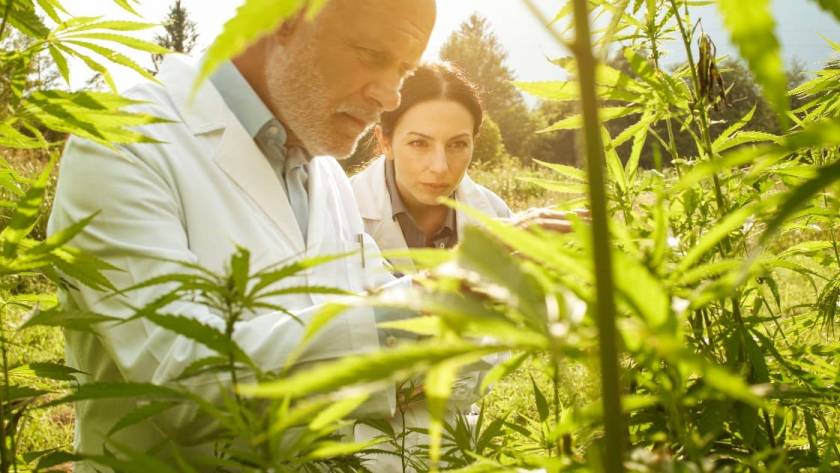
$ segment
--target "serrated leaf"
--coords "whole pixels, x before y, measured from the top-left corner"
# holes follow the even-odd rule
[[[530,353],[525,352],[516,355],[496,365],[485,375],[480,388],[480,392],[485,393],[491,386],[499,381],[509,374],[516,370],[530,355]]]
[[[758,84],[762,87],[765,96],[782,121],[789,108],[787,93],[787,79],[781,53],[781,48],[775,33],[775,24],[769,0],[718,0],[718,9],[729,32],[732,42],[738,49],[741,55],[747,62]]]
[[[551,163],[538,160],[533,160],[538,164],[554,171],[565,177],[585,183],[587,181],[588,177],[585,170],[571,166],[555,163]]]
[[[84,372],[73,368],[55,363],[43,362],[35,362],[20,366],[10,370],[10,375],[14,376],[36,378],[44,378],[59,381],[76,381],[75,374],[84,374]]]
[[[540,422],[544,422],[548,419],[549,413],[549,409],[547,401],[545,397],[539,388],[532,375],[530,379],[532,383],[532,391],[535,398],[535,402],[539,416]]]
[[[155,324],[186,338],[197,342],[222,355],[232,355],[236,361],[253,368],[257,368],[255,364],[247,354],[232,340],[219,330],[196,319],[181,315],[164,314],[153,312],[148,312],[141,310],[138,316],[148,320]]]
[[[583,127],[583,119],[582,115],[576,114],[558,121],[546,128],[538,131],[538,133],[546,133],[561,130],[574,130]],[[600,118],[603,123],[622,117],[642,113],[639,109],[628,107],[603,107],[599,109]]]
[[[472,353],[479,355],[501,351],[507,348],[490,345],[478,346],[464,341],[452,342],[442,345],[435,341],[412,344],[405,344],[391,350],[350,357],[332,362],[320,364],[304,372],[294,374],[288,378],[256,385],[240,385],[240,392],[247,396],[272,398],[305,396],[320,392],[332,391],[344,387],[389,379],[397,375],[406,375],[417,372],[441,362],[457,357]]]
[[[840,21],[840,3],[835,0],[811,0],[818,4],[825,11],[830,13],[834,16],[836,20]]]
[[[109,437],[126,428],[130,427],[161,413],[177,405],[178,402],[168,401],[170,402],[153,402],[141,405],[130,411],[118,420],[108,432],[107,435]]]
[[[167,399],[184,399],[185,395],[174,389],[149,383],[92,383],[81,385],[68,395],[49,402],[43,406],[46,407],[80,401],[103,399],[152,399],[156,400]]]
[[[363,394],[334,402],[329,406],[319,412],[312,420],[309,424],[309,429],[315,431],[320,430],[344,418],[350,414],[365,402],[369,396]]]
[[[60,327],[72,330],[90,332],[95,324],[106,322],[120,321],[120,319],[114,317],[97,314],[91,312],[60,309],[53,309],[44,311],[38,311],[21,326],[21,330],[36,326],[43,326]]]

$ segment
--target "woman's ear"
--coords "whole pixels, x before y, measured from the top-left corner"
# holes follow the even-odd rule
[[[391,144],[387,138],[384,135],[381,125],[376,125],[374,129],[374,133],[376,140],[378,144],[378,148],[381,154],[385,155],[386,159],[392,160],[393,156]]]

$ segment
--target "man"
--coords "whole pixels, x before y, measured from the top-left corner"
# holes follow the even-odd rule
[[[52,234],[98,211],[95,220],[71,243],[124,270],[107,274],[117,288],[124,288],[158,275],[184,271],[182,266],[166,261],[189,261],[220,273],[238,245],[251,249],[253,267],[258,268],[298,258],[359,250],[361,237],[369,249],[376,246],[365,233],[346,175],[332,158],[318,155],[349,156],[362,133],[377,120],[380,113],[398,107],[400,82],[417,65],[435,21],[435,0],[330,0],[313,20],[298,14],[224,66],[191,97],[197,70],[174,57],[165,62],[158,77],[160,84],[143,84],[126,95],[145,102],[136,110],[169,118],[177,123],[144,127],[140,131],[161,143],[121,146],[113,150],[73,137],[65,149],[49,230]],[[168,383],[194,361],[213,355],[206,347],[143,320],[99,327],[97,335],[66,332],[67,363],[86,373],[81,381]],[[306,330],[281,312],[254,313],[237,325],[233,338],[265,371],[280,368]],[[343,314],[322,330],[297,361],[308,363],[381,349],[373,311],[356,308]],[[170,441],[198,439],[207,427],[190,409],[181,409],[119,431],[112,439],[139,451],[165,446]],[[349,258],[318,267],[282,284],[330,286],[358,292],[388,281],[378,259],[362,263],[359,258]],[[122,401],[94,401],[77,405],[76,448],[83,453],[101,453],[109,428],[136,405]],[[114,316],[129,317],[133,310],[154,300],[164,289],[157,286],[110,298],[81,286],[67,295],[69,305]],[[273,300],[307,322],[328,297],[315,294],[286,296]],[[168,305],[167,310],[220,328],[222,316],[196,303],[183,301]],[[209,398],[218,396],[219,386],[198,378],[191,387]],[[371,410],[382,415],[393,414],[394,392]]]

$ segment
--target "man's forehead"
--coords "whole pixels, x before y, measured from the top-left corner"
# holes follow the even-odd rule
[[[333,7],[345,26],[365,29],[373,35],[386,37],[388,33],[414,39],[425,44],[435,23],[436,7],[434,0],[332,0],[327,8]]]

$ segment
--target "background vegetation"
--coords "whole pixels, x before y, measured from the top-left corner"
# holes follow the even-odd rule
[[[595,270],[591,227],[579,223],[574,234],[562,236],[521,231],[488,221],[485,231],[469,230],[455,253],[416,253],[417,260],[432,270],[422,289],[399,298],[366,300],[432,315],[395,325],[432,338],[418,345],[330,365],[304,375],[259,372],[237,348],[190,322],[170,318],[161,307],[142,308],[139,315],[211,347],[220,354],[184,377],[210,369],[232,374],[246,370],[261,383],[241,387],[222,407],[206,405],[177,385],[75,386],[71,368],[63,367],[60,329],[91,330],[108,315],[66,312],[54,297],[65,275],[106,291],[112,289],[100,273],[107,266],[65,245],[80,227],[45,240],[43,216],[48,209],[57,151],[69,131],[109,145],[145,140],[130,127],[158,120],[124,111],[129,102],[110,91],[68,91],[57,82],[68,77],[65,55],[81,56],[109,88],[108,62],[132,64],[106,47],[111,41],[160,55],[165,49],[129,37],[148,24],[69,18],[56,1],[3,0],[0,131],[3,200],[0,325],[3,385],[0,389],[0,471],[67,468],[67,461],[84,458],[69,452],[73,400],[106,396],[147,399],[127,422],[141,422],[177,403],[191,403],[219,421],[220,455],[189,466],[122,447],[92,460],[122,471],[236,470],[289,471],[323,468],[348,472],[364,468],[359,455],[379,446],[335,443],[344,417],[365,399],[357,394],[379,383],[424,376],[428,405],[433,414],[428,447],[401,453],[410,465],[433,470],[440,460],[461,471],[573,470],[686,471],[836,471],[840,466],[838,391],[840,348],[837,339],[840,257],[836,235],[840,73],[833,62],[813,77],[782,69],[767,1],[716,2],[745,62],[717,62],[709,39],[693,27],[689,2],[666,0],[560,2],[555,30],[575,29],[567,18],[583,4],[611,22],[593,36],[597,56],[614,55],[587,77],[580,42],[569,43],[579,60],[557,60],[567,80],[517,85],[542,101],[531,111],[510,83],[514,78],[504,64],[504,52],[481,18],[473,17],[447,42],[444,56],[462,66],[481,86],[495,130],[488,124],[472,175],[519,209],[538,205],[570,207],[601,191],[607,198],[613,271]],[[194,276],[171,291],[174,297],[199,297],[211,305],[230,308],[222,313],[231,325],[261,298],[249,283],[264,286],[306,266],[252,273],[245,249],[231,257],[230,274]],[[497,350],[513,354],[487,377],[496,387],[485,397],[483,415],[445,426],[440,422],[456,368]],[[618,331],[622,421],[603,415],[602,328],[596,322],[596,282],[611,280],[618,309],[608,319]],[[590,174],[579,169],[580,84],[588,80],[597,87],[605,126],[587,129],[602,140],[607,183],[590,190]],[[246,2],[209,56],[218,61],[232,54],[230,38],[248,39],[272,27],[260,2]],[[684,40],[689,62],[669,70],[659,64],[657,46],[669,34]],[[605,433],[618,427],[626,455],[603,449]],[[281,452],[264,446],[303,429],[304,440]],[[383,427],[384,442],[399,446],[402,434]],[[231,438],[251,439],[250,450],[232,451]],[[840,17],[838,5],[821,0],[825,13]],[[195,281],[211,288],[196,294]],[[344,387],[361,388],[348,397]],[[115,0],[131,12],[130,2]]]

